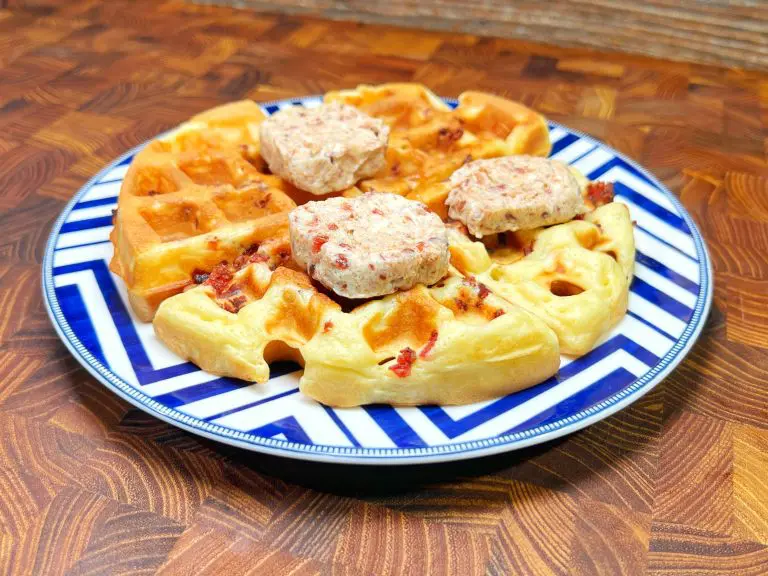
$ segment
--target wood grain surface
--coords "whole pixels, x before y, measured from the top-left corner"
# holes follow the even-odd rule
[[[480,574],[765,574],[768,570],[768,321],[768,78],[766,74],[469,36],[257,14],[167,1],[159,2],[33,1],[0,12],[0,499],[0,574]],[[71,357],[50,326],[40,295],[40,265],[48,232],[62,206],[87,179],[117,155],[202,110],[233,99],[269,100],[380,81],[420,81],[447,97],[468,89],[489,90],[524,102],[557,121],[592,134],[647,166],[681,197],[705,234],[715,267],[715,305],[703,335],[686,360],[657,388],[623,412],[569,437],[521,452],[455,464],[377,469],[312,465],[247,453],[206,442],[143,414],[102,387]]]
[[[194,0],[198,2],[241,6],[284,13],[312,15],[335,19],[404,26],[539,41],[561,46],[586,47],[667,58],[673,60],[736,66],[768,70],[768,3],[762,0],[591,0],[389,0],[385,2],[360,0]]]

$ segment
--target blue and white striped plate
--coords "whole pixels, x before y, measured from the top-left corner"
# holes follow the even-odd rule
[[[677,199],[646,171],[607,146],[583,134],[552,123],[553,157],[574,165],[590,178],[614,182],[618,201],[628,204],[635,227],[637,258],[627,317],[591,353],[572,361],[564,359],[558,375],[533,388],[501,398],[467,406],[397,408],[382,406],[335,410],[313,402],[298,392],[298,366],[286,363],[272,365],[272,379],[264,386],[208,374],[172,354],[155,338],[151,324],[140,323],[132,316],[123,281],[109,272],[111,216],[124,174],[138,149],[134,149],[103,170],[75,195],[60,215],[50,235],[43,265],[43,290],[51,320],[66,346],[92,375],[123,398],[147,412],[193,433],[247,449],[301,459],[346,463],[396,464],[463,459],[521,448],[568,434],[606,417],[633,402],[660,382],[685,356],[702,330],[712,300],[712,275],[708,254],[695,224]],[[262,105],[267,114],[289,105],[318,105],[319,97]]]

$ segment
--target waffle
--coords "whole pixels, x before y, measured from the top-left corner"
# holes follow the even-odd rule
[[[473,242],[461,224],[450,223],[450,274],[431,287],[422,285],[379,298],[349,301],[312,282],[292,258],[286,214],[310,196],[269,173],[259,154],[258,127],[264,116],[253,102],[238,102],[197,116],[137,155],[123,183],[112,238],[116,248],[111,267],[127,281],[132,308],[143,321],[153,317],[156,334],[171,350],[212,373],[259,382],[269,379],[269,362],[288,359],[302,363],[301,391],[322,403],[340,407],[382,402],[399,405],[471,403],[496,397],[539,383],[557,372],[560,352],[584,354],[624,314],[635,251],[626,207],[610,203],[608,191],[576,174],[590,212],[580,220],[540,230],[492,235]],[[396,193],[422,202],[446,220],[447,178],[459,167],[474,159],[516,154],[546,155],[550,148],[545,119],[521,105],[473,91],[462,94],[455,111],[420,85],[394,84],[326,94],[326,101],[343,101],[385,121],[391,129],[384,170],[342,193],[351,197],[369,191]]]
[[[547,228],[494,235],[474,242],[460,223],[448,224],[452,267],[448,276],[436,285],[417,287],[378,299],[354,302],[323,291],[304,273],[284,266],[285,260],[280,254],[290,243],[284,230],[250,255],[242,257],[231,265],[221,264],[198,285],[162,303],[154,320],[156,334],[171,350],[209,372],[263,383],[269,378],[269,362],[290,359],[305,366],[299,385],[303,393],[325,404],[342,407],[374,403],[401,405],[470,403],[504,395],[536,384],[557,372],[560,352],[579,356],[587,352],[624,316],[634,263],[634,239],[627,207],[593,192],[604,188],[585,186],[585,200],[591,211],[580,219]]]
[[[436,404],[463,404],[489,399],[533,385],[554,374],[559,366],[558,342],[553,332],[535,316],[488,291],[483,284],[455,272],[430,289],[420,284],[413,289],[359,304],[320,293],[304,273],[280,266],[273,271],[268,261],[256,261],[238,270],[223,265],[203,283],[161,303],[153,324],[158,337],[175,353],[192,361],[208,372],[264,383],[269,378],[269,362],[288,359],[305,365],[299,388],[303,393],[325,404],[340,407],[377,403],[401,405]]]
[[[557,335],[562,353],[576,356],[584,354],[623,317],[627,309],[628,293],[633,274],[635,254],[633,230],[627,206],[612,202],[601,205],[601,200],[590,195],[587,204],[598,206],[582,218],[567,223],[531,231],[511,232],[484,238],[482,242],[472,241],[461,225],[448,231],[453,265],[464,274],[473,275],[493,292],[543,319]]]
[[[264,117],[258,105],[248,100],[216,108],[195,117],[170,134],[151,143],[136,156],[127,173],[121,188],[111,239],[116,249],[109,268],[125,280],[131,305],[137,317],[145,322],[151,320],[159,302],[187,287],[195,273],[206,272],[223,260],[231,261],[249,248],[278,233],[287,226],[287,212],[297,205],[292,198],[302,199],[303,194],[276,177],[265,173],[263,162],[258,154],[258,126]]]
[[[286,212],[313,197],[270,173],[259,153],[259,125],[265,118],[259,106],[249,100],[217,107],[192,118],[170,134],[151,143],[136,156],[122,184],[111,238],[116,250],[109,268],[125,280],[131,306],[138,319],[150,322],[160,302],[189,286],[195,274],[208,273],[221,261],[231,261],[280,231],[287,225]],[[472,92],[464,93],[455,112],[420,84],[389,84],[378,87],[362,86],[352,91],[327,93],[326,101],[345,101],[384,120],[394,128],[387,152],[387,166],[380,177],[364,181],[344,193],[350,197],[366,190],[397,192],[422,201],[442,217],[446,217],[444,178],[469,159],[520,153],[544,155],[550,150],[547,129],[542,117],[521,105],[493,96]]]
[[[443,218],[448,218],[445,203],[448,191],[445,181],[454,171],[472,160],[519,154],[547,156],[551,148],[546,122],[543,117],[521,104],[488,94],[468,91],[460,95],[458,107],[454,110],[422,85],[416,84],[386,84],[378,86],[362,85],[353,90],[330,92],[324,97],[326,102],[341,102],[351,105],[372,116],[380,118],[390,126],[390,137],[386,155],[387,165],[376,178],[364,180],[357,185],[360,190],[397,193],[422,202]],[[352,190],[347,195],[358,194],[358,190]]]

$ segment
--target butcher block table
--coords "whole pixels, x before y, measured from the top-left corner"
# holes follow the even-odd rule
[[[175,2],[92,1],[11,2],[0,20],[0,574],[417,574],[767,574],[768,562],[768,74],[553,47],[540,44],[263,14]],[[40,289],[40,268],[48,232],[67,200],[98,170],[123,152],[207,108],[236,99],[270,100],[388,81],[418,81],[447,97],[469,89],[488,90],[525,103],[552,119],[595,136],[646,166],[682,199],[706,237],[715,271],[715,302],[706,328],[686,360],[660,385],[629,408],[574,435],[535,448],[479,460],[416,467],[365,468],[303,463],[251,453],[208,442],[154,419],[116,397],[81,368],[58,339],[46,316]]]

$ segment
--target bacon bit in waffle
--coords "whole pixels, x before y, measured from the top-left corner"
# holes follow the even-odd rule
[[[400,378],[404,378],[410,375],[412,367],[416,360],[417,359],[415,351],[408,346],[400,351],[400,353],[395,364],[388,368],[392,371]]]
[[[587,187],[586,193],[589,200],[596,208],[606,204],[613,202],[614,196],[614,187],[613,183],[599,182],[591,182]]]
[[[270,201],[272,196],[270,192],[266,194],[257,203],[259,208],[266,208]]]
[[[258,248],[258,244],[253,244],[246,249],[242,254],[236,257],[233,263],[235,270],[239,270],[249,264],[259,262],[269,262],[269,257],[264,254],[257,253]]]
[[[332,329],[334,325],[332,321],[326,321],[323,326],[323,333],[327,333]]]
[[[381,210],[377,208],[373,208],[371,212],[378,215],[384,216],[384,212]]]
[[[584,220],[584,214],[578,214],[572,219],[577,220]]]
[[[416,247],[419,252],[423,252],[425,244],[423,243],[425,242],[418,242],[416,246]]]
[[[478,295],[481,300],[485,299],[490,293],[490,291],[488,287],[484,284],[479,282],[478,287]]]
[[[338,227],[335,223],[332,223],[328,224],[328,229],[332,231],[334,231],[338,229]]]
[[[339,247],[343,248],[344,249],[351,250],[352,246],[346,243],[339,243]]]
[[[228,298],[225,302],[229,304],[228,311],[233,313],[237,313],[241,309],[248,303],[247,297],[243,294],[238,292],[238,293]]]
[[[392,175],[397,176],[400,174],[400,164],[401,163],[397,162],[392,165],[390,170],[391,170]]]
[[[268,256],[264,254],[257,253],[252,255],[248,258],[248,263],[266,262],[270,261]],[[282,258],[282,253],[280,255]]]
[[[204,283],[211,286],[215,291],[217,295],[221,295],[228,286],[232,279],[233,275],[226,262],[221,263],[216,265],[211,272],[208,278]]]
[[[342,207],[343,210],[351,212],[353,211],[353,208],[351,204],[347,203],[343,203],[341,207]]]
[[[458,309],[465,312],[468,310],[468,304],[466,300],[461,297],[457,297],[456,299],[455,297],[455,302]]]
[[[207,272],[197,269],[195,269],[192,273],[193,282],[198,285],[203,283],[207,281],[209,276]]]
[[[374,269],[375,271],[375,267],[374,264],[370,263],[368,265],[369,269],[373,271]]]
[[[437,142],[439,146],[449,146],[453,143],[461,139],[464,133],[464,129],[460,127],[453,129],[445,127],[440,129],[439,128]]]
[[[497,309],[493,314],[493,319],[494,319],[498,318],[506,313],[505,312],[503,309]]]
[[[334,264],[337,268],[342,269],[347,269],[349,266],[349,262],[348,258],[344,255],[340,254],[336,256],[334,263]]]
[[[317,254],[325,243],[328,242],[329,238],[327,235],[321,234],[314,237],[312,247],[312,253]]]
[[[425,359],[431,351],[436,343],[438,336],[438,331],[432,331],[431,335],[428,341],[424,347],[419,354],[419,358]]]

